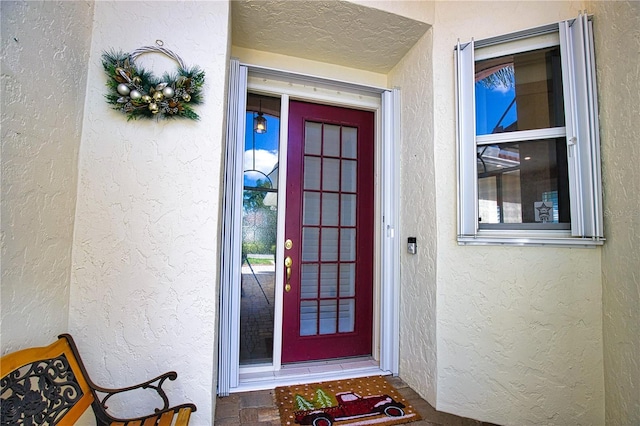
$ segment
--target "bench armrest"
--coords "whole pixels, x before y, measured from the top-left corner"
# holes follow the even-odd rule
[[[177,372],[170,371],[148,381],[131,386],[122,388],[111,389],[92,384],[95,397],[93,404],[94,412],[99,425],[124,425],[130,422],[135,423],[137,420],[141,424],[151,418],[158,419],[168,414],[171,419],[174,415],[178,415],[178,420],[185,415],[185,420],[176,422],[176,426],[188,423],[190,413],[197,411],[195,404],[183,404],[169,408],[169,400],[162,386],[166,379],[174,381],[177,377]],[[141,417],[124,419],[116,417],[109,413],[107,402],[113,396],[137,389],[152,389],[159,395],[163,402],[163,407],[154,409],[155,414]]]
[[[122,388],[114,388],[116,389],[105,388],[92,383],[93,387],[95,391],[106,395],[101,398],[99,394],[98,397],[100,404],[105,410],[108,409],[107,401],[113,396],[129,391],[139,389],[153,389],[159,395],[163,402],[162,408],[156,408],[155,411],[157,412],[165,410],[169,407],[169,401],[165,391],[162,388],[164,381],[168,379],[174,381],[177,377],[177,373],[174,371],[170,371],[148,381],[131,386]]]
[[[145,422],[149,424],[155,424],[158,419],[163,418],[169,420],[173,419],[173,415],[177,415],[175,426],[186,425],[189,419],[190,413],[196,411],[196,406],[190,403],[169,407],[169,402],[166,393],[162,387],[167,379],[174,381],[177,377],[177,373],[173,371],[165,373],[145,382],[132,386],[120,388],[106,388],[95,384],[89,376],[80,358],[78,350],[72,337],[68,334],[63,334],[58,337],[66,339],[73,354],[78,364],[80,370],[90,389],[94,399],[91,403],[98,425],[123,425],[128,422],[137,421],[141,424]],[[150,389],[155,391],[162,400],[162,407],[154,410],[154,414],[132,419],[119,419],[110,415],[107,411],[108,407],[107,403],[111,397],[123,393],[138,389]],[[165,419],[159,424],[165,424]],[[170,422],[168,424],[174,424]]]

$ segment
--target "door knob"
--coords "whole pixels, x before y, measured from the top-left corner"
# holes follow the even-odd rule
[[[291,289],[290,281],[292,261],[291,257],[287,256],[284,263],[286,268],[286,283],[284,288],[286,292],[289,292]]]

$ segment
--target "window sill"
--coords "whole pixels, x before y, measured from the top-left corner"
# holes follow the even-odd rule
[[[476,235],[460,235],[457,237],[458,245],[480,245],[511,246],[532,246],[536,247],[543,246],[568,247],[577,248],[593,248],[603,245],[605,240],[604,238],[589,238],[571,237],[569,233],[564,232],[560,232],[556,234],[546,233],[514,233],[504,234],[492,232],[488,233],[481,231]]]

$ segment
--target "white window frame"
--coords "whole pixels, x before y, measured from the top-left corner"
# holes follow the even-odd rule
[[[593,40],[593,24],[591,18],[585,14],[580,14],[578,18],[501,36],[457,45],[454,50],[456,66],[457,147],[458,161],[458,231],[457,240],[460,245],[551,245],[591,247],[604,244],[603,230],[599,132]],[[482,51],[481,59],[537,49],[559,44],[561,52],[563,89],[565,115],[565,127],[560,127],[530,131],[509,132],[508,141],[538,139],[542,136],[551,137],[566,137],[567,148],[571,219],[570,230],[539,230],[515,229],[511,226],[500,229],[480,229],[478,219],[478,208],[477,146],[487,140],[487,136],[476,136],[474,79],[476,55]],[[492,141],[497,136],[491,135]]]

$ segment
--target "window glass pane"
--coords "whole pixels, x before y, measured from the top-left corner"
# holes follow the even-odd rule
[[[319,229],[317,228],[303,227],[302,244],[302,261],[317,261],[318,259],[319,233]]]
[[[342,194],[341,199],[341,208],[340,213],[342,226],[356,226],[356,194]]]
[[[487,224],[525,224],[570,223],[566,150],[566,145],[563,138],[479,146],[477,150],[479,219],[481,227]]]
[[[335,193],[322,193],[322,224],[326,226],[338,226],[339,200],[339,194]]]
[[[319,212],[320,214],[320,193],[316,192],[304,191],[303,198],[303,225],[319,225],[320,219]]]
[[[273,356],[273,343],[276,259],[275,254],[277,230],[277,199],[280,111],[280,98],[276,98],[248,93],[247,97],[243,165],[243,185],[241,267],[240,327],[239,358],[240,365],[249,365],[261,363],[271,363]],[[268,132],[258,133],[253,130],[254,120],[261,112],[267,121]]]
[[[324,125],[323,154],[325,156],[340,157],[340,126],[330,125],[326,124]]]
[[[352,298],[347,300],[340,300],[339,305],[339,332],[354,332],[355,314],[355,302]]]
[[[300,336],[317,335],[318,306],[316,301],[301,301],[300,308]]]
[[[338,245],[338,229],[334,228],[322,228],[322,248],[321,261],[337,261]]]
[[[353,228],[342,228],[340,235],[340,260],[345,261],[355,261],[355,250],[356,246],[355,242],[356,234],[356,230]]]
[[[564,126],[564,109],[562,89],[562,76],[559,46],[505,56],[475,62],[476,135],[480,135]]]
[[[342,160],[342,192],[356,192],[357,186],[357,162],[350,160]]]
[[[304,189],[316,190],[320,190],[320,173],[321,169],[320,165],[321,163],[319,158],[305,156],[304,161]]]
[[[340,280],[339,284],[340,288],[340,297],[349,297],[355,295],[355,264],[351,263],[341,263],[340,266]]]
[[[300,298],[306,299],[317,298],[318,276],[318,265],[314,264],[302,264],[301,269],[301,293]]]
[[[337,295],[337,288],[338,276],[337,278],[338,264],[323,264],[321,267],[321,285],[320,296],[321,298],[336,297]]]
[[[357,155],[357,128],[347,127],[342,127],[342,157],[355,159]]]
[[[323,190],[328,191],[339,191],[340,173],[340,160],[334,159],[329,159],[325,158],[323,161]]]
[[[305,122],[305,154],[316,155],[321,155],[322,130],[322,123]]]
[[[336,333],[337,323],[337,300],[320,300],[320,334],[332,334]]]

